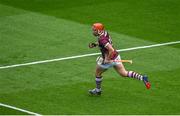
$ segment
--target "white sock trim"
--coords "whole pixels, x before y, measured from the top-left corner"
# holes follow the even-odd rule
[[[94,80],[98,81],[98,82],[103,80],[103,78],[97,78]]]

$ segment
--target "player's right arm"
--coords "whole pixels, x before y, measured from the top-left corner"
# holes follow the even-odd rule
[[[90,43],[89,44],[89,48],[93,48],[98,46],[99,45],[98,42],[92,42]]]

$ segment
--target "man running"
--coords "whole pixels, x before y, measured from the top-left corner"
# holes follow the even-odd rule
[[[98,57],[97,60],[96,72],[95,73],[96,79],[95,77],[96,84],[96,88],[89,90],[89,93],[93,95],[101,95],[102,90],[101,88],[101,84],[103,79],[102,74],[104,72],[108,69],[112,67],[117,71],[117,73],[123,77],[126,77],[138,79],[138,80],[143,81],[147,89],[150,89],[151,85],[149,81],[148,82],[148,78],[146,75],[142,75],[137,73],[133,71],[127,71],[122,63],[123,62],[114,62],[122,59],[116,50],[113,46],[111,37],[110,36],[106,30],[104,28],[103,24],[99,23],[94,23],[92,27],[93,35],[97,37],[98,39],[98,41],[94,43],[90,43],[89,46],[91,48],[97,47],[98,46],[102,54],[102,56]]]

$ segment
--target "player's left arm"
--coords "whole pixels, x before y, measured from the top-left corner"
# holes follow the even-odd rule
[[[105,57],[105,62],[109,63],[113,61],[111,60],[114,52],[114,49],[111,44],[107,43],[107,45],[105,46],[108,51],[108,54],[106,58]]]

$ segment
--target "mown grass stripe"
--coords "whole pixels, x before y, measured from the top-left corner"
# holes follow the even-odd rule
[[[38,61],[26,63],[11,65],[5,66],[1,66],[0,69],[14,68],[16,67],[27,66],[31,65],[40,64],[52,62],[65,60],[78,58],[92,56],[99,55],[102,53],[90,53],[92,54],[88,54],[73,56],[61,58],[59,58],[47,60]],[[135,47],[129,48],[118,50],[117,51],[119,52],[128,51],[142,49],[156,47],[168,45],[176,44],[180,43],[180,41],[173,41],[175,42],[170,42],[158,44],[156,44],[144,46]]]

